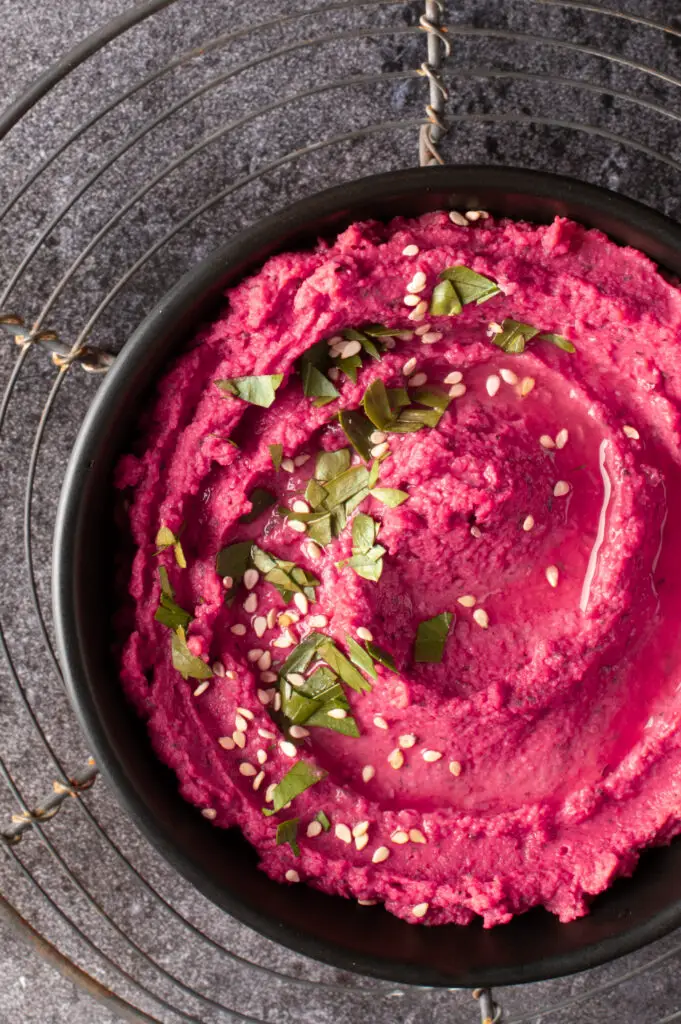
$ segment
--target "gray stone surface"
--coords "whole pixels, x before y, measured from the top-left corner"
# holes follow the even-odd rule
[[[0,199],[4,202],[92,113],[193,46],[207,50],[132,93],[56,159],[0,222],[0,285],[4,286],[33,247],[37,248],[1,305],[56,330],[70,344],[86,326],[97,305],[141,255],[187,218],[187,223],[140,266],[93,323],[92,342],[116,351],[139,319],[183,271],[243,225],[291,200],[338,181],[415,163],[425,84],[410,73],[425,56],[416,3],[345,3],[324,14],[313,6],[279,0],[249,7],[230,0],[179,0],[69,75],[0,145]],[[202,1022],[229,1020],[222,1006],[278,1024],[293,1022],[473,1022],[476,1009],[467,993],[405,991],[342,974],[286,952],[226,917],[174,874],[130,823],[100,781],[87,796],[87,812],[72,800],[51,823],[0,858],[0,888],[18,910],[68,957],[156,1021],[178,1021],[177,1009]],[[452,127],[443,148],[448,161],[485,161],[548,168],[607,185],[680,219],[680,132],[666,110],[678,112],[681,21],[675,0],[616,0],[629,20],[582,12],[577,5],[517,0],[466,0],[448,4],[453,53],[447,74]],[[0,620],[22,689],[18,691],[5,667],[0,671],[0,753],[5,770],[31,805],[49,790],[56,771],[28,708],[57,759],[71,773],[81,767],[88,753],[40,635],[28,581],[21,530],[31,443],[56,373],[44,351],[33,350],[23,365],[0,439],[0,557],[5,585],[0,593]],[[568,979],[498,993],[510,1021],[575,1023],[602,1021],[651,1024],[681,1010],[678,934],[620,962]],[[130,5],[124,0],[0,0],[3,41],[3,99],[10,100],[73,43]],[[115,1017],[0,928],[0,1023],[108,1024]],[[51,528],[67,451],[99,381],[74,369],[56,394],[37,462],[31,533],[35,581],[48,635]],[[221,947],[289,976],[282,981],[229,960]],[[170,107],[219,76],[220,84],[149,128]],[[0,385],[6,383],[18,352],[8,340],[0,351]],[[1,783],[0,822],[18,810],[18,793]],[[191,212],[229,185],[234,191],[190,221]],[[637,17],[676,25],[676,36],[636,22]],[[77,264],[73,262],[112,217],[110,228]],[[232,32],[219,48],[204,48],[207,39]],[[536,76],[526,81],[516,75],[522,68]],[[94,183],[77,196],[90,175]]]

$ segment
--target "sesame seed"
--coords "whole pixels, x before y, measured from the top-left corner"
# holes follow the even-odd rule
[[[242,732],[246,732],[248,727],[248,722],[246,718],[242,715],[237,713],[235,716],[235,725],[237,729]]]
[[[556,588],[558,584],[559,576],[559,572],[558,568],[554,565],[549,565],[545,571],[546,578],[552,588]]]
[[[245,624],[236,624],[231,626],[230,630],[232,634],[241,636],[246,634],[246,629]]]
[[[309,608],[309,604],[308,599],[305,594],[301,593],[294,593],[294,602],[296,606],[303,615],[307,614]]]
[[[341,358],[349,358],[359,353],[362,347],[360,342],[356,340],[351,340],[340,346],[340,353]]]
[[[477,608],[473,613],[473,618],[476,623],[483,629],[487,629],[489,625],[489,617],[487,612],[482,608]]]
[[[322,552],[320,546],[313,541],[308,541],[305,547],[306,552],[309,557],[313,560],[318,560],[321,556]]]
[[[222,679],[225,675],[225,670],[224,666],[221,662],[217,661],[212,664],[212,671],[215,676]]]
[[[414,828],[409,830],[409,838],[412,843],[423,844],[427,842],[425,835],[418,829]]]
[[[335,825],[335,834],[338,839],[347,844],[351,844],[352,840],[352,835],[349,827],[346,824],[340,823]]]
[[[365,783],[369,783],[375,774],[375,768],[371,765],[365,765],[362,770],[362,778]]]
[[[273,707],[275,711],[279,711],[281,708],[281,694],[277,691],[274,696],[273,703]]]
[[[234,749],[235,745],[235,741],[230,737],[225,736],[218,738],[218,744],[224,749],[229,750]]]
[[[307,502],[301,499],[293,501],[292,510],[299,513],[307,513],[310,511],[310,507]]]
[[[396,346],[396,341],[394,337],[386,337],[383,341],[384,348],[387,350],[393,350]],[[410,332],[401,332],[400,337],[407,341],[411,337]]]
[[[337,381],[340,377],[340,369],[335,366],[331,366],[327,371],[327,376],[333,381]],[[332,352],[332,356],[336,354],[335,352]]]
[[[257,689],[257,695],[258,699],[263,706],[267,706],[273,700],[275,690],[271,689],[265,690],[261,689]]]
[[[297,750],[296,746],[292,743],[287,741],[281,741],[279,745],[280,749],[285,756],[292,757],[297,757]]]
[[[455,398],[459,398],[463,396],[466,392],[466,385],[462,383],[459,383],[454,385],[450,388],[449,393],[450,397]]]
[[[442,753],[431,749],[427,749],[422,752],[422,757],[425,762],[430,763],[434,763],[442,758]]]
[[[347,717],[347,711],[342,708],[333,708],[328,711],[328,717],[332,717],[334,719],[341,720]]]
[[[298,617],[296,613],[289,611],[290,612],[280,614],[277,621],[280,627],[285,628],[298,621]]]
[[[390,838],[392,843],[399,845],[405,845],[409,840],[408,833],[402,830],[397,830],[392,834]]]
[[[513,370],[505,368],[499,370],[500,376],[505,383],[511,385],[515,385],[518,381],[518,377]]]
[[[423,344],[428,345],[433,344],[439,341],[443,336],[441,332],[435,331],[428,331],[422,335],[421,340]]]
[[[412,909],[412,914],[419,919],[425,917],[427,913],[430,905],[426,902],[415,905]]]
[[[414,335],[418,336],[422,336],[426,334],[430,329],[431,325],[427,323],[426,324],[422,324],[413,331]]]
[[[268,612],[266,617],[267,621],[267,626],[269,630],[275,627],[276,621],[277,612],[276,608],[272,607]]]
[[[259,748],[256,753],[256,758],[259,764],[262,765],[266,763],[267,759],[267,753],[265,749]]]
[[[501,383],[500,377],[495,374],[491,374],[486,381],[486,389],[489,396],[494,397],[500,389]]]
[[[420,292],[425,288],[427,280],[425,273],[421,271],[417,271],[414,275],[411,281],[407,284],[406,289],[408,293],[416,293]]]
[[[628,425],[623,425],[622,429],[624,433],[629,439],[636,440],[640,440],[640,435],[638,431],[635,427]]]
[[[368,845],[369,841],[369,836],[365,834],[355,837],[355,845],[357,850],[360,851]]]
[[[428,309],[428,305],[425,301],[421,301],[408,316],[409,321],[420,321],[424,319]]]
[[[272,740],[276,739],[276,734],[270,730],[263,728],[258,728],[257,732],[259,737]]]
[[[473,607],[476,603],[476,597],[472,595],[464,595],[458,598],[457,597],[457,602],[464,607]]]
[[[300,877],[297,871],[293,869],[288,869],[285,874],[285,877],[287,881],[292,883],[296,883],[300,882]]]
[[[410,244],[405,247],[402,252],[402,255],[407,256],[416,256],[419,252],[419,247],[414,244]]]
[[[528,396],[535,386],[535,379],[531,377],[527,377],[522,379],[520,383],[520,393],[522,397]]]
[[[412,376],[409,381],[409,385],[415,387],[419,387],[423,385],[427,382],[427,376],[423,371]]]
[[[463,374],[459,371],[453,371],[444,378],[444,383],[450,385],[460,383],[463,379]]]
[[[468,222],[466,218],[461,214],[457,211],[450,211],[449,216],[450,221],[457,226],[466,227],[468,226]]]
[[[236,746],[243,750],[246,744],[246,736],[245,732],[239,730],[235,730],[232,735],[232,738]]]
[[[264,652],[258,648],[250,649],[247,653],[247,660],[253,663],[257,662]]]
[[[287,631],[284,631],[280,637],[276,638],[272,641],[272,646],[273,646],[279,649],[285,649],[294,645],[295,641],[291,634]]]
[[[241,707],[237,707],[236,712],[240,714],[245,718],[250,721],[254,721],[254,714],[249,709]]]
[[[250,614],[256,611],[258,604],[258,597],[254,592],[249,594],[243,603],[243,607],[246,612]]]
[[[296,467],[300,467],[308,462],[311,456],[308,454],[301,454],[294,458],[294,464]]]
[[[388,452],[390,447],[388,442],[385,441],[373,447],[372,446],[370,453],[372,457],[376,459],[380,458]]]
[[[257,773],[257,769],[253,765],[248,762],[244,762],[239,765],[239,771],[243,776],[250,777],[254,777]]]
[[[277,674],[273,672],[269,671],[262,671],[260,677],[261,681],[266,683],[270,683],[275,682],[277,678]]]
[[[357,901],[358,905],[363,906],[375,906],[378,902],[377,900],[367,899],[358,899]]]
[[[375,715],[373,719],[373,723],[376,727],[384,730],[388,730],[388,725],[384,717],[379,715]]]
[[[284,458],[281,463],[281,468],[286,472],[291,473],[294,471],[295,467],[293,460],[290,458]]]
[[[232,680],[236,678],[236,674],[234,671],[230,670],[226,670],[225,675],[225,677]]]
[[[540,436],[539,442],[542,447],[546,449],[552,449],[556,446],[553,438],[546,434]]]
[[[478,526],[473,525],[470,530],[470,535],[477,539],[481,538],[482,533]]]
[[[556,436],[555,440],[556,448],[560,450],[560,449],[564,448],[567,443],[569,435],[567,428],[562,428]]]
[[[369,642],[373,640],[373,635],[367,627],[361,626],[356,629],[356,635],[361,639]]]
[[[260,658],[258,659],[257,666],[259,670],[263,671],[267,671],[271,667],[272,661],[272,656],[270,651],[264,651]]]
[[[415,745],[416,741],[416,737],[412,734],[405,734],[398,737],[399,746],[403,749],[410,749]]]
[[[287,524],[292,531],[300,533],[305,533],[307,528],[305,523],[300,521],[294,520],[288,520]]]
[[[395,748],[390,754],[387,759],[391,767],[396,770],[401,769],[404,764],[404,755],[399,748]]]
[[[265,798],[266,802],[273,802],[274,798],[274,795],[277,785],[276,783],[272,783],[267,789],[265,794]]]
[[[341,344],[345,339],[340,335],[335,335],[328,339],[327,343],[330,347]]]
[[[524,520],[522,525],[522,529],[526,532],[530,531],[534,528],[535,522],[533,515],[528,515]]]
[[[208,688],[210,684],[209,680],[205,680],[199,684],[193,692],[193,696],[197,697],[204,693]]]
[[[352,830],[352,835],[356,838],[363,835],[367,833],[370,825],[369,821],[361,821],[354,826]]]
[[[308,824],[307,828],[306,833],[309,838],[313,838],[321,834],[322,830],[322,826],[319,821],[313,820]]]
[[[243,582],[247,590],[252,590],[256,585],[259,579],[259,573],[256,569],[250,568],[244,573]]]
[[[390,850],[386,846],[381,846],[375,850],[372,856],[372,863],[377,864],[383,862],[389,858],[390,854]]]
[[[412,357],[404,363],[402,369],[402,373],[404,376],[408,376],[412,374],[416,368],[417,362],[416,357]]]
[[[449,763],[449,770],[453,776],[457,777],[461,774],[462,768],[460,762],[454,760]]]
[[[205,808],[200,811],[203,817],[209,820],[213,820],[216,818],[217,814],[216,810],[211,808]]]
[[[369,436],[369,441],[373,444],[379,444],[387,440],[386,434],[384,432],[379,430],[374,430]]]
[[[411,307],[415,307],[420,304],[421,300],[419,299],[418,295],[414,294],[408,294],[403,297],[403,301],[406,306]]]
[[[302,674],[298,673],[289,673],[286,678],[295,688],[297,688],[304,685],[306,680]]]
[[[322,615],[315,615],[310,617],[309,622],[310,625],[315,628],[320,628],[324,627],[328,625],[328,620],[326,616]]]
[[[224,576],[222,579],[222,584],[225,589],[231,589],[233,585],[233,578],[230,576]]]
[[[252,787],[254,791],[258,791],[265,777],[265,771],[260,771],[255,777],[253,782]]]
[[[493,321],[488,324],[486,331],[487,336],[491,338],[503,332],[503,327],[498,323]]]
[[[303,727],[295,724],[290,727],[289,732],[291,736],[295,739],[303,739],[309,736],[309,731]]]
[[[482,210],[471,210],[466,212],[465,216],[469,221],[474,222],[482,219],[486,219],[490,216],[486,211]]]
[[[553,493],[555,497],[560,497],[564,496],[568,494],[570,490],[570,486],[568,482],[560,480],[554,485]]]

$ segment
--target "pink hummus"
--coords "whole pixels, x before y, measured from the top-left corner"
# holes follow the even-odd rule
[[[116,484],[125,491],[135,554],[127,585],[131,600],[122,615],[122,686],[146,722],[158,756],[176,771],[183,796],[220,828],[237,826],[254,846],[268,875],[286,884],[304,883],[363,902],[376,902],[413,924],[468,923],[478,914],[488,928],[540,904],[566,922],[587,913],[590,898],[633,870],[643,847],[667,842],[681,830],[681,557],[668,509],[681,507],[679,409],[681,402],[681,295],[646,257],[565,219],[543,226],[481,218],[464,228],[442,211],[414,220],[354,224],[331,245],[278,256],[228,293],[223,316],[200,334],[159,383],[135,452],[121,459]],[[340,563],[352,554],[352,521],[324,548],[317,546],[277,510],[302,500],[319,452],[349,447],[336,413],[359,407],[367,387],[378,377],[390,388],[409,386],[409,373],[451,392],[449,406],[436,427],[388,436],[378,486],[406,491],[409,499],[393,509],[369,495],[359,507],[379,524],[384,568],[376,583]],[[286,734],[274,719],[280,665],[312,630],[328,634],[347,657],[348,637],[375,641],[395,659],[396,671],[379,664],[367,693],[344,688],[358,737],[319,727]],[[390,342],[379,360],[364,357],[356,381],[332,373],[341,397],[319,408],[302,390],[298,359],[314,344],[375,323],[408,332]],[[306,569],[319,581],[313,601],[287,602],[261,575],[227,586],[216,570],[216,554],[230,544],[251,539],[263,550]],[[427,308],[443,268],[465,266],[498,283],[500,293],[453,316],[432,316]],[[171,663],[171,629],[154,619],[160,598],[159,566],[165,567],[178,605],[193,617],[186,630],[188,650],[208,664],[210,679],[184,678]],[[534,337],[521,354],[505,353],[491,338],[508,317],[571,340],[574,354]],[[284,374],[272,406],[263,409],[216,387],[215,380]],[[454,614],[439,662],[413,660],[418,624],[448,611]],[[299,761],[324,777],[270,817],[274,787]],[[250,523],[240,522],[255,486],[272,492],[277,501]],[[161,526],[181,540],[186,569],[155,541]],[[277,825],[294,818],[298,850],[277,840]],[[283,464],[275,470],[270,445],[282,445]],[[315,823],[323,810],[329,830]]]

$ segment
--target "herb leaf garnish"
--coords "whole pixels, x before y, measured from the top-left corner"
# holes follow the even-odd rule
[[[373,660],[378,662],[393,672],[397,672],[397,667],[392,655],[387,652],[373,641],[366,641],[365,643],[367,652]]]
[[[350,567],[361,577],[370,581],[378,582],[382,573],[385,548],[374,543],[381,525],[367,515],[359,513],[353,521],[352,533],[353,539],[352,557],[336,564],[339,568]]]
[[[332,452],[322,451],[317,455],[314,476],[317,481],[324,483],[330,480],[349,469],[351,461],[351,454],[348,448],[343,448]]]
[[[192,654],[188,647],[184,628],[179,626],[172,636],[171,643],[172,665],[179,672],[185,680],[191,678],[203,680],[212,678],[213,674],[209,666],[200,658]]]
[[[177,565],[181,568],[186,568],[187,564],[182,545],[178,537],[166,526],[162,526],[158,531],[155,540],[157,548],[156,555],[170,547],[173,547],[174,554]]]
[[[458,315],[462,310],[462,304],[454,286],[449,280],[442,280],[435,287],[432,293],[430,307],[430,314],[438,316],[451,316]]]
[[[328,817],[324,811],[320,810],[314,818],[321,824],[324,831],[327,832],[331,829],[331,823]]]
[[[159,572],[161,588],[160,602],[154,617],[156,621],[172,629],[182,628],[186,630],[193,617],[190,613],[186,611],[174,601],[174,592],[170,583],[166,567],[160,567]]]
[[[252,543],[250,540],[232,544],[220,550],[216,557],[216,571],[219,576],[223,577],[227,576],[232,578],[235,586],[240,583],[250,563]]]
[[[306,790],[319,782],[326,776],[327,772],[318,772],[304,761],[299,761],[287,772],[276,786],[273,792],[273,810],[263,809],[263,813],[275,814],[290,802]]]
[[[462,304],[466,305],[474,302],[480,304],[500,293],[501,290],[495,282],[463,265],[446,268],[440,275],[440,279],[448,281],[452,283]]]
[[[240,517],[239,522],[247,524],[254,521],[265,511],[275,503],[276,497],[272,492],[264,488],[257,487],[247,496],[252,505],[251,510]]]
[[[355,665],[376,680],[377,676],[373,663],[373,660],[369,653],[353,638],[346,634],[346,642],[351,659]]]
[[[408,493],[399,489],[387,488],[375,488],[370,491],[371,496],[382,503],[391,508],[396,508],[410,498]]]
[[[271,458],[275,471],[279,471],[282,462],[283,454],[283,444],[270,444],[269,449]]]
[[[502,332],[492,335],[491,339],[493,343],[507,353],[519,354],[524,351],[527,342],[539,334],[539,329],[527,324],[510,319],[503,319],[502,324]]]
[[[547,341],[561,349],[571,354],[576,352],[576,349],[573,343],[565,337],[561,335],[553,333],[542,333],[537,340],[543,341]]]
[[[300,857],[300,849],[297,840],[297,832],[300,818],[294,818],[279,823],[276,832],[276,846],[289,844],[295,857]]]
[[[339,397],[339,393],[326,374],[331,363],[327,341],[320,340],[303,353],[299,361],[299,366],[305,396],[315,398],[315,406],[321,406],[325,405]]]
[[[283,381],[283,374],[272,374],[274,375],[248,376],[214,381],[217,387],[249,403],[265,408],[269,408],[275,400],[275,393]]]
[[[432,618],[419,623],[414,646],[414,661],[418,663],[438,663],[442,661],[445,645],[451,624],[454,617],[451,612],[444,612]]]
[[[349,410],[345,409],[339,412],[338,417],[341,426],[348,440],[361,458],[368,462],[371,458],[371,447],[370,436],[375,429],[373,424],[363,413],[360,409]]]
[[[384,382],[379,377],[369,385],[364,394],[362,402],[365,414],[378,430],[385,430],[393,420],[393,414]]]

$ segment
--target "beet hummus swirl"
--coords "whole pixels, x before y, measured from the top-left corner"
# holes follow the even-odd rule
[[[388,910],[414,924],[469,923],[478,914],[488,928],[540,904],[566,922],[587,913],[590,899],[635,867],[640,851],[681,832],[681,550],[669,510],[680,507],[681,294],[645,256],[562,218],[547,226],[438,212],[412,220],[353,224],[332,244],[277,256],[227,294],[223,315],[201,331],[160,382],[140,425],[135,448],[118,463],[116,483],[125,499],[126,567],[118,629],[121,684],[145,721],[158,757],[176,771],[182,795],[217,827],[238,826],[259,854],[262,870],[281,883],[303,883]]]

